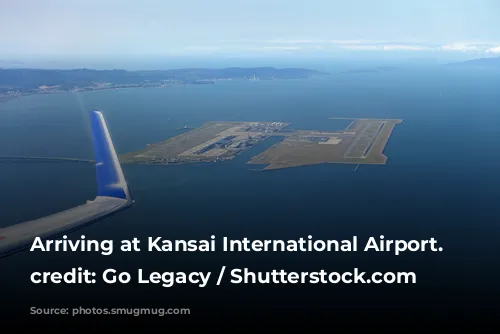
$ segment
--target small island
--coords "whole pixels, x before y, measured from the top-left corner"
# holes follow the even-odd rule
[[[233,67],[231,68],[216,69],[196,68],[161,70],[134,71],[120,70],[98,70],[84,69],[62,70],[24,69],[0,69],[0,102],[19,96],[34,94],[43,94],[63,92],[71,92],[140,87],[164,87],[189,84],[213,84],[220,80],[253,80],[302,79],[317,75],[325,75],[329,73],[300,68],[289,68],[279,69],[271,67],[263,67],[247,68]]]
[[[460,62],[458,62],[447,64],[444,66],[459,68],[484,68],[489,69],[493,68],[496,69],[500,69],[500,57],[493,57],[489,58],[484,58],[476,59]]]

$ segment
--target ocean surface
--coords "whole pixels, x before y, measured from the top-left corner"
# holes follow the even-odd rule
[[[493,302],[499,294],[500,172],[500,77],[498,72],[431,67],[416,68],[408,67],[396,72],[341,74],[299,80],[218,82],[214,85],[193,85],[181,87],[138,89],[28,96],[0,104],[0,156],[53,156],[93,159],[88,110],[103,110],[117,149],[120,153],[139,149],[177,134],[177,129],[185,125],[195,128],[210,120],[271,121],[291,122],[294,129],[336,130],[340,125],[327,117],[399,118],[405,121],[396,127],[385,150],[389,162],[383,166],[362,165],[354,172],[354,165],[328,164],[261,172],[245,162],[272,144],[272,139],[228,162],[169,166],[125,165],[124,171],[136,201],[135,207],[72,234],[77,239],[82,233],[89,239],[142,239],[160,236],[166,239],[209,239],[212,234],[218,238],[291,239],[312,235],[314,239],[348,239],[358,235],[361,246],[370,237],[384,235],[385,239],[437,239],[444,252],[409,252],[396,256],[389,253],[170,253],[115,253],[107,257],[94,253],[55,253],[25,252],[0,260],[0,283],[9,308],[28,313],[29,306],[134,306],[191,307],[192,313],[219,312],[223,313],[308,311],[327,312],[341,304],[344,310],[378,309],[383,302],[404,310],[423,304],[439,313],[466,304],[479,312],[486,302]],[[228,283],[202,288],[187,284],[164,288],[159,285],[33,285],[29,278],[32,271],[65,271],[79,267],[99,272],[108,268],[135,273],[138,268],[148,271],[213,271],[214,281],[222,265],[259,271],[282,269],[293,271],[347,271],[356,267],[363,271],[414,271],[417,276],[417,285],[234,285]],[[0,226],[6,226],[81,204],[96,196],[95,173],[92,164],[41,162],[0,162]],[[32,296],[21,303],[21,295]]]

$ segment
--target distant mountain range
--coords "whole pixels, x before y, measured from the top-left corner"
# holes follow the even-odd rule
[[[201,80],[242,79],[289,79],[304,78],[324,73],[312,70],[297,68],[278,69],[271,67],[245,68],[235,68],[213,69],[198,68],[163,70],[133,71],[121,70],[95,70],[85,69],[63,70],[19,69],[0,69],[0,87],[15,87],[27,89],[35,89],[41,86],[57,86],[61,89],[70,89],[89,86],[99,83],[124,84],[158,83],[168,81],[187,83],[194,83]]]
[[[495,57],[491,58],[483,58],[466,61],[462,62],[447,64],[447,66],[460,67],[472,67],[493,68],[499,68],[500,70],[500,57]]]

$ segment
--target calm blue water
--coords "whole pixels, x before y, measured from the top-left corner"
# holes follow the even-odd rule
[[[99,239],[128,239],[135,237],[161,236],[165,238],[207,239],[212,233],[219,237],[270,239],[290,239],[311,235],[319,239],[340,239],[358,235],[361,240],[383,234],[386,239],[421,239],[436,238],[444,249],[444,253],[407,253],[397,257],[382,253],[305,254],[241,253],[174,254],[120,253],[107,257],[89,253],[45,254],[26,252],[1,260],[1,284],[11,286],[14,292],[41,295],[33,304],[48,305],[44,298],[56,292],[61,303],[93,305],[97,297],[106,296],[109,301],[121,301],[121,292],[146,304],[153,302],[169,307],[198,305],[200,309],[224,309],[233,303],[259,304],[265,295],[286,309],[295,307],[288,292],[318,305],[328,303],[330,298],[350,295],[352,303],[361,302],[361,296],[370,296],[372,301],[385,296],[395,302],[412,299],[470,303],[490,298],[500,291],[495,278],[500,249],[497,237],[500,232],[498,203],[500,192],[500,75],[485,71],[453,71],[434,68],[375,74],[340,74],[303,80],[232,82],[161,89],[136,89],[26,97],[0,104],[0,155],[62,156],[84,158],[93,158],[87,110],[102,109],[119,152],[135,150],[177,134],[176,128],[186,125],[195,127],[211,120],[271,121],[291,122],[294,129],[335,130],[343,126],[327,117],[401,118],[405,121],[396,127],[384,152],[390,159],[385,166],[361,166],[355,173],[351,165],[319,165],[260,173],[252,170],[259,166],[244,163],[273,143],[268,142],[227,163],[169,166],[126,165],[124,170],[137,202],[133,208],[76,233]],[[112,268],[134,272],[138,268],[157,271],[196,270],[217,271],[223,265],[263,270],[275,268],[293,270],[351,270],[355,266],[367,271],[416,271],[419,286],[315,286],[301,287],[224,285],[216,292],[191,286],[178,286],[175,290],[147,284],[136,289],[100,284],[83,289],[59,285],[43,287],[30,284],[29,273],[36,270],[66,270],[79,266],[96,271]],[[67,208],[93,198],[96,190],[93,165],[73,163],[1,163],[0,224],[4,226]],[[228,293],[223,305],[211,305],[214,296]],[[417,290],[433,292],[417,296]]]

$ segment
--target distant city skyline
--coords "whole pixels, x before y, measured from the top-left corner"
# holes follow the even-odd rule
[[[378,0],[352,0],[348,1],[316,0],[305,1],[293,0],[189,0],[175,1],[147,0],[140,1],[96,0],[81,1],[73,0],[0,0],[0,54],[12,56],[71,56],[170,55],[177,56],[218,55],[226,56],[257,55],[325,55],[341,53],[348,54],[370,52],[385,54],[404,52],[409,54],[436,53],[444,54],[465,53],[475,56],[500,56],[500,0]]]

